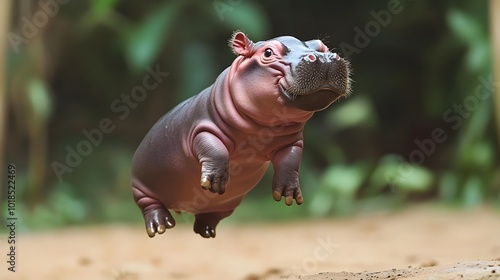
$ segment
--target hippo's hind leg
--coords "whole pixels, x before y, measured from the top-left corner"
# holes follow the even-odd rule
[[[223,212],[214,212],[197,214],[195,215],[194,232],[199,234],[205,238],[214,238],[216,235],[216,227],[219,222],[224,218],[230,216],[233,210],[229,211]]]
[[[171,228],[175,226],[175,221],[168,210],[157,200],[147,195],[138,188],[137,182],[132,181],[132,191],[134,199],[137,204],[141,210],[145,221],[146,230],[149,237],[154,237],[156,233],[161,234],[165,232],[167,228]]]

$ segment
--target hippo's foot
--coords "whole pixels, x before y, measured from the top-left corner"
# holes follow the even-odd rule
[[[302,152],[302,140],[298,140],[294,145],[283,148],[274,154],[272,161],[274,172],[273,183],[272,188],[274,201],[280,201],[282,196],[284,196],[286,205],[292,205],[294,198],[298,206],[303,203],[303,198],[299,181],[299,169]]]
[[[298,174],[275,174],[273,181],[273,188],[272,186],[274,200],[280,201],[282,196],[286,197],[285,198],[285,203],[289,206],[293,204],[294,198],[298,206],[299,205],[302,204],[304,200],[300,187],[298,176]]]
[[[167,228],[171,228],[175,226],[175,221],[168,210],[156,199],[151,197],[142,191],[143,187],[141,183],[137,180],[132,180],[132,193],[135,201],[138,206],[141,210],[145,221],[146,230],[149,237],[154,237],[156,233],[161,234],[165,232]]]
[[[202,237],[207,238],[214,238],[216,235],[216,227],[220,220],[217,215],[216,213],[202,213],[204,214],[199,214],[195,215],[194,232],[200,234]]]
[[[146,226],[146,230],[149,237],[154,237],[156,233],[161,234],[165,232],[167,228],[171,228],[175,226],[175,221],[168,210],[164,208],[156,208],[144,213],[144,218]]]
[[[229,211],[225,212],[216,212],[197,214],[195,215],[194,232],[199,234],[205,238],[214,238],[216,235],[216,227],[221,220],[226,217],[230,215],[233,211]]]
[[[202,173],[201,177],[200,182],[201,187],[206,190],[210,190],[211,192],[220,194],[221,195],[225,193],[228,180],[229,176],[229,165],[227,159],[222,159],[217,162],[213,163],[212,162],[203,164],[202,167]]]

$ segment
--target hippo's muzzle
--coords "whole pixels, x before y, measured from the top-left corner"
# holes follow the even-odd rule
[[[312,52],[301,56],[297,65],[291,65],[290,74],[285,76],[285,81],[286,85],[280,84],[279,86],[281,93],[284,97],[291,105],[307,111],[316,111],[323,110],[339,98],[350,94],[350,73],[349,62],[341,57],[336,53],[326,52],[327,53],[316,52]]]

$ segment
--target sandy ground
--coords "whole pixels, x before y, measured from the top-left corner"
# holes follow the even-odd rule
[[[194,234],[190,225],[179,225],[162,236],[149,239],[142,227],[127,225],[111,225],[81,228],[74,228],[40,233],[22,234],[17,237],[18,244],[16,273],[7,272],[7,264],[3,262],[0,272],[0,279],[10,280],[35,279],[111,279],[130,280],[149,279],[234,279],[249,280],[272,279],[301,279],[305,280],[334,279],[500,279],[500,213],[485,208],[468,211],[455,211],[424,207],[420,207],[396,213],[378,213],[346,219],[333,219],[273,224],[240,224],[222,223],[215,239],[206,240]],[[1,253],[7,252],[5,238],[1,237]]]

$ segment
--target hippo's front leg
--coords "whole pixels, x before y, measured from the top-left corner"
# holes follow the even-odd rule
[[[274,171],[273,184],[273,197],[276,201],[280,201],[282,196],[285,196],[285,203],[290,206],[293,202],[293,198],[299,206],[303,202],[303,198],[299,182],[299,170],[302,153],[301,140],[300,142],[284,148],[276,152],[272,158],[272,162]]]
[[[201,165],[201,175],[200,184],[203,189],[207,189],[214,193],[223,194],[225,191],[229,176],[229,153],[226,147],[220,139],[213,134],[208,132],[200,132],[195,138],[193,144],[193,151]]]

